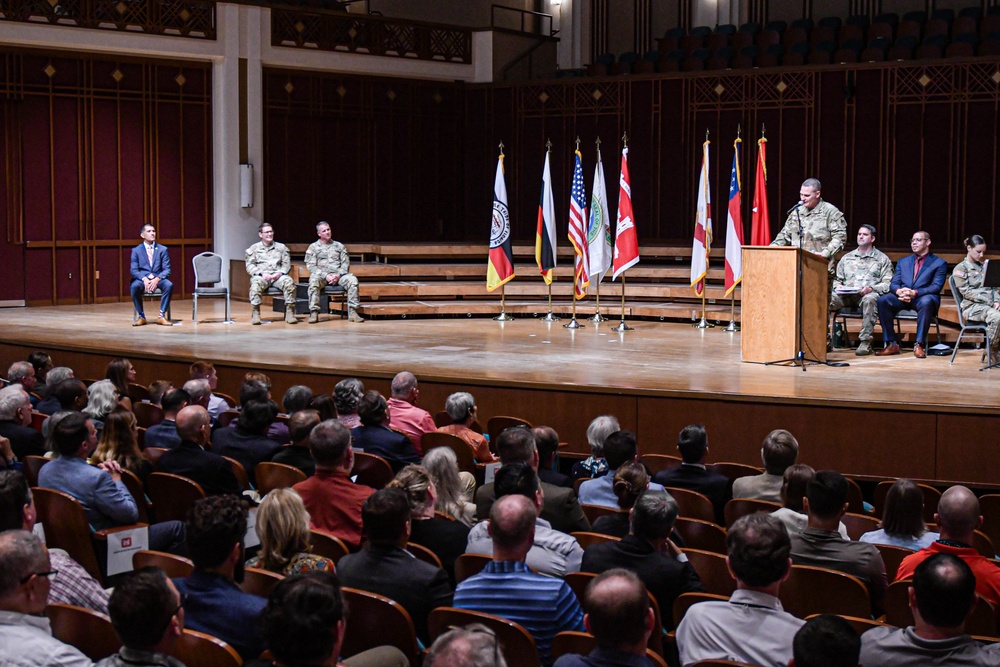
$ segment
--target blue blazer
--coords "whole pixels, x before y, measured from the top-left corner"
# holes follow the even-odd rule
[[[938,301],[946,279],[947,264],[944,260],[931,253],[925,259],[919,274],[913,280],[913,272],[915,256],[911,254],[901,259],[896,265],[890,288],[890,294],[901,287],[907,287],[918,291],[918,296],[935,295]]]
[[[169,255],[166,247],[159,244],[154,244],[153,260],[151,266],[143,242],[134,248],[131,253],[130,272],[133,279],[141,281],[151,274],[161,280],[169,277],[171,273]]]

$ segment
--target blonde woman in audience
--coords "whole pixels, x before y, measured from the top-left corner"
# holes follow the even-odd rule
[[[258,509],[256,519],[256,530],[261,543],[261,549],[259,555],[246,561],[246,566],[261,568],[287,576],[316,571],[334,571],[334,563],[328,559],[308,553],[311,547],[310,532],[310,517],[299,494],[291,488],[274,489],[267,494]]]
[[[804,509],[803,502],[806,492],[806,487],[815,474],[814,468],[804,464],[794,464],[785,469],[780,493],[782,500],[783,507],[774,511],[772,515],[781,520],[789,532],[800,532],[808,526],[808,517]],[[850,539],[844,524],[840,521],[838,531],[843,539]]]
[[[457,557],[465,552],[470,528],[465,524],[436,516],[435,507],[438,495],[434,484],[427,470],[420,465],[408,465],[402,469],[388,485],[389,488],[399,488],[406,494],[411,513],[411,532],[409,541],[428,548],[438,556],[453,582],[454,580],[454,562]]]
[[[422,463],[434,484],[437,494],[435,509],[451,516],[468,527],[475,523],[476,505],[468,501],[474,491],[475,485],[474,477],[470,485],[468,479],[471,475],[464,473],[460,476],[455,453],[447,447],[437,447],[430,450],[424,457]]]
[[[939,532],[929,532],[923,518],[924,497],[917,484],[908,479],[898,479],[887,493],[880,529],[863,534],[858,541],[918,550],[926,548],[939,539]]]
[[[613,490],[618,499],[619,508],[626,511],[631,510],[639,496],[649,487],[650,478],[644,466],[636,461],[622,464],[614,474]],[[591,528],[592,532],[600,533],[620,538],[628,534],[630,529],[629,515],[625,513],[601,516],[593,523]]]
[[[97,447],[91,459],[95,464],[114,460],[121,468],[129,470],[144,482],[153,469],[152,463],[143,457],[138,445],[138,425],[135,415],[130,411],[119,407],[106,416]]]

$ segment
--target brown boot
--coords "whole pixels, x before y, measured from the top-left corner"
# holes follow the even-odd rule
[[[285,316],[284,321],[288,324],[297,324],[297,321],[295,313],[295,306],[293,305],[291,306],[286,306]]]
[[[261,325],[260,311],[260,307],[261,306],[257,305],[252,306],[251,319],[251,325]]]

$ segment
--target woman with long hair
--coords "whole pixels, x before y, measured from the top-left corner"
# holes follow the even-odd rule
[[[92,456],[92,460],[97,463],[108,461],[116,461],[122,468],[133,472],[143,483],[153,470],[152,463],[142,456],[137,440],[138,428],[136,417],[131,411],[118,407],[105,417],[96,450]]]
[[[918,485],[909,479],[898,479],[891,487],[886,497],[882,520],[878,530],[867,532],[860,537],[859,541],[900,547],[917,550],[928,547],[939,538],[939,534],[928,530],[923,518],[924,497]]]
[[[456,454],[448,447],[436,447],[427,452],[422,461],[422,465],[427,472],[433,483],[437,494],[435,509],[449,515],[469,527],[475,523],[476,506],[470,502],[466,492],[466,486],[460,479]]]
[[[106,371],[105,379],[110,380],[118,392],[119,396],[118,401],[126,410],[131,410],[132,408],[128,385],[136,381],[136,372],[129,360],[122,358],[117,358],[109,362]]]
[[[264,497],[256,516],[256,530],[261,543],[260,553],[246,562],[246,566],[261,568],[287,576],[319,570],[334,571],[334,563],[328,559],[311,554],[310,516],[297,492],[290,488],[274,489]]]
[[[405,492],[411,511],[411,528],[410,541],[428,548],[438,556],[450,578],[454,581],[454,563],[456,558],[465,552],[470,528],[462,523],[436,516],[435,511],[437,492],[434,484],[427,470],[420,465],[408,465],[402,469],[387,486],[391,488],[399,488]]]

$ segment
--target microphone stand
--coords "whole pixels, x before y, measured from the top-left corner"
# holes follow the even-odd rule
[[[850,365],[843,362],[822,361],[805,355],[804,346],[804,335],[802,315],[803,309],[802,299],[803,261],[803,227],[800,210],[803,203],[799,202],[790,209],[795,211],[798,225],[797,283],[797,309],[796,313],[798,336],[798,350],[794,357],[780,360],[765,362],[765,365],[789,364],[793,366],[800,366],[804,373],[807,368],[807,363],[837,367],[844,367]]]

